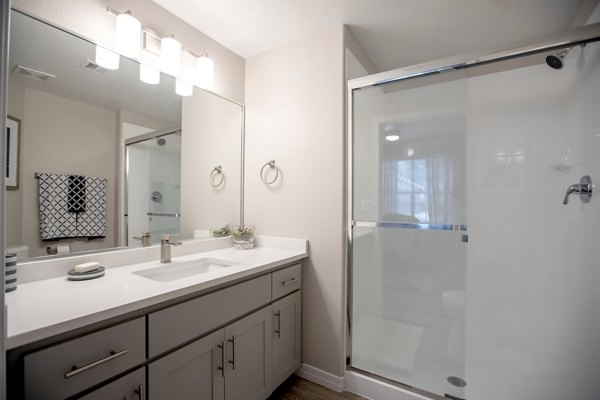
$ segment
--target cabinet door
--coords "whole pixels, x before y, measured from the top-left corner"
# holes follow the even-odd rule
[[[224,359],[223,348],[223,329],[196,341],[170,354],[151,363],[148,367],[148,397],[153,400],[167,400],[176,399],[181,400],[190,399],[223,400],[224,396],[224,376],[223,364]]]
[[[146,400],[145,375],[144,368],[140,368],[132,372],[119,379],[96,390],[79,399],[81,400]]]
[[[271,355],[272,323],[271,306],[268,306],[230,325],[225,327],[226,349],[226,368],[225,399],[230,400],[264,400],[270,395],[272,387],[271,382]]]
[[[273,314],[273,360],[272,364],[273,374],[273,388],[277,387],[299,368],[301,361],[301,292],[298,291],[272,304]]]

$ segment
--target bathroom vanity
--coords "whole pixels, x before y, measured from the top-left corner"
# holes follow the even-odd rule
[[[106,277],[86,282],[71,282],[60,276],[20,285],[14,296],[8,297],[9,398],[42,399],[82,398],[87,399],[180,399],[193,394],[196,399],[264,399],[301,365],[301,259],[306,257],[306,241],[295,241],[301,246],[288,246],[284,249],[260,247],[246,252],[225,248],[174,257],[172,264],[165,264],[157,270],[156,261],[107,268]],[[75,300],[81,289],[89,297]],[[55,292],[56,296],[44,296],[44,291]],[[213,268],[196,267],[208,262]],[[28,298],[32,291],[39,292],[35,298]],[[146,273],[154,269],[160,273]]]

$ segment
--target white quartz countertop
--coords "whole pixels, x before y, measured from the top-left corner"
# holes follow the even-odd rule
[[[282,248],[260,247],[250,250],[235,250],[231,247],[181,256],[172,258],[174,263],[200,258],[213,258],[235,262],[233,266],[168,282],[159,282],[132,273],[162,265],[168,269],[170,264],[161,264],[157,261],[139,263],[116,267],[108,268],[104,277],[86,281],[70,281],[64,276],[19,284],[17,291],[6,294],[7,314],[7,350],[114,317],[134,311],[185,295],[205,290],[215,286],[270,270],[294,261],[307,257],[306,248]]]

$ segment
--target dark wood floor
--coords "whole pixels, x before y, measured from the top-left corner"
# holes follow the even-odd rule
[[[275,390],[268,400],[363,400],[363,397],[348,392],[338,393],[336,392],[314,383],[306,380],[295,375],[292,375],[289,379],[284,382],[280,387]]]

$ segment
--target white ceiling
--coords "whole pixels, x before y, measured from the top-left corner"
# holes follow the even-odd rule
[[[282,45],[343,23],[348,25],[351,31],[379,71],[383,71],[465,53],[494,49],[517,42],[565,30],[575,21],[576,26],[582,24],[581,15],[577,17],[580,8],[587,17],[599,0],[215,0],[152,0],[245,59]]]

